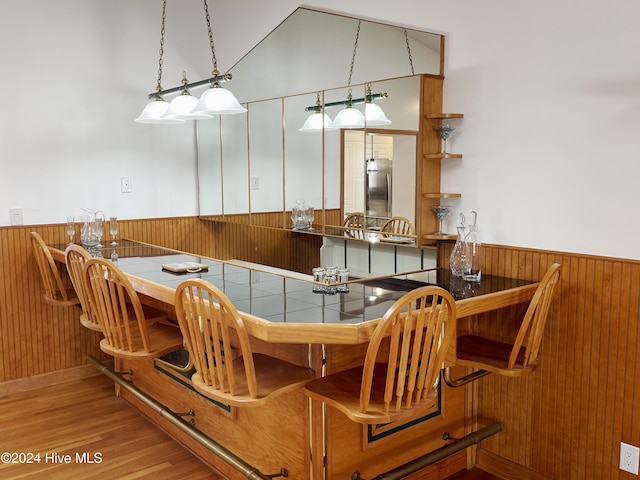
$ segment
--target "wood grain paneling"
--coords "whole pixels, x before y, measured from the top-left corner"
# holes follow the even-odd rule
[[[534,376],[521,379],[509,379],[491,375],[479,381],[475,414],[480,426],[495,420],[503,422],[504,432],[483,442],[478,451],[478,466],[496,474],[511,472],[504,478],[595,479],[614,478],[624,479],[636,477],[618,470],[620,441],[640,446],[640,337],[638,324],[640,317],[640,261],[483,245],[484,269],[487,273],[538,280],[553,262],[562,263],[562,277],[559,295],[554,302],[545,333],[539,365]],[[514,316],[523,312],[520,308],[483,315],[474,327],[497,338],[508,336],[517,326]],[[447,266],[452,242],[441,244],[439,262]]]
[[[0,382],[31,377],[84,365],[87,354],[106,359],[99,349],[99,335],[82,327],[79,322],[80,309],[76,307],[51,307],[42,300],[42,284],[33,255],[29,238],[31,231],[37,231],[48,244],[65,244],[68,240],[64,224],[0,228],[0,263],[2,270],[0,277]],[[187,218],[147,219],[119,222],[120,232],[118,236],[130,238],[205,255],[213,255],[215,248],[211,224],[192,217]],[[68,281],[64,265],[59,265],[64,278]]]

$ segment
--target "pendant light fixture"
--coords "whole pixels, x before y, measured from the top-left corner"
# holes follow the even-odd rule
[[[318,132],[324,130],[326,131],[338,129],[333,124],[329,116],[325,113],[324,113],[322,104],[320,100],[320,92],[318,91],[316,103],[313,107],[306,109],[312,112],[307,118],[303,125],[299,130],[301,132]]]
[[[148,96],[152,100],[144,109],[142,113],[135,121],[139,123],[164,124],[176,124],[183,123],[188,120],[210,119],[216,114],[224,114],[243,113],[247,111],[229,90],[221,87],[220,83],[231,80],[232,76],[228,73],[221,75],[218,70],[208,5],[207,0],[203,1],[210,46],[212,55],[213,67],[212,77],[189,84],[184,71],[181,86],[163,90],[161,84],[163,60],[163,53],[166,10],[166,0],[163,0],[160,46],[160,55],[156,91]],[[189,89],[204,86],[209,84],[210,88],[203,94],[199,100],[191,95]],[[170,103],[166,102],[162,96],[179,93]]]
[[[213,118],[213,115],[193,112],[194,108],[198,102],[198,99],[192,95],[187,88],[188,80],[186,76],[186,72],[182,72],[182,92],[171,100],[169,109],[165,115],[168,116],[175,116],[175,118],[186,120],[194,120],[209,119]]]
[[[377,172],[378,170],[377,164],[375,160],[374,143],[374,135],[370,133],[371,141],[371,158],[366,160],[366,173],[368,174]]]
[[[166,7],[166,0],[163,0],[161,27],[161,33],[159,55],[160,53],[156,93],[152,97],[152,101],[146,105],[141,114],[135,121],[139,123],[158,124],[176,124],[185,123],[186,120],[166,115],[169,110],[170,104],[163,99],[161,95],[162,89],[161,85],[163,58],[164,34],[165,29]]]
[[[367,87],[365,109],[365,124],[368,126],[381,126],[390,124],[391,122],[386,116],[384,112],[381,107],[376,104],[372,103],[373,97],[371,87],[371,83],[367,83]]]
[[[336,116],[332,124],[338,128],[360,128],[364,127],[365,121],[364,115],[357,109],[353,108],[352,95],[352,91],[349,89],[346,106]],[[361,25],[361,19],[358,23],[352,57],[347,87],[350,87],[356,55],[359,36]]]
[[[298,131],[305,132],[316,132],[324,130],[331,130],[341,128],[363,128],[367,126],[378,126],[387,125],[392,123],[386,116],[381,107],[373,103],[373,100],[388,97],[387,93],[372,94],[371,83],[367,83],[366,95],[362,98],[353,99],[351,87],[346,100],[324,103],[320,103],[320,93],[318,93],[316,104],[305,108],[306,111],[312,112]],[[361,21],[358,24],[347,86],[350,87],[357,50]],[[325,112],[325,108],[340,106],[344,107],[336,116],[333,122]],[[364,114],[353,105],[365,103]]]
[[[207,114],[228,114],[245,113],[247,110],[238,101],[232,92],[222,87],[217,80],[219,74],[212,32],[211,23],[207,0],[204,0],[204,6],[213,66],[212,77],[216,79],[212,83],[210,88],[203,93],[195,107],[192,113]]]

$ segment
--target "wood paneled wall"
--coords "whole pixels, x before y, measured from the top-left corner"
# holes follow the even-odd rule
[[[554,261],[563,265],[560,293],[553,305],[542,348],[542,358],[535,375],[522,379],[502,379],[495,376],[485,377],[472,387],[477,398],[477,411],[473,420],[480,427],[496,420],[503,422],[504,431],[480,443],[476,461],[482,467],[513,479],[631,479],[637,477],[618,471],[620,441],[640,446],[640,261],[488,245],[484,244],[484,272],[538,280]],[[79,326],[77,308],[55,309],[41,301],[41,283],[31,251],[29,232],[36,229],[48,243],[66,242],[65,225],[0,227],[0,381],[7,381],[82,365],[87,354],[99,353],[97,336]],[[121,236],[224,259],[234,258],[307,272],[319,262],[320,236],[289,233],[267,228],[205,221],[189,218],[120,221]],[[498,312],[479,319],[478,324],[490,332],[492,322],[506,320],[511,312]],[[441,242],[439,250],[439,263],[446,267],[452,242]]]
[[[487,273],[538,280],[554,261],[563,265],[560,292],[553,305],[542,347],[541,360],[533,377],[509,379],[490,374],[472,387],[477,401],[476,421],[479,427],[497,420],[503,423],[503,432],[481,443],[477,453],[478,465],[511,479],[629,479],[638,477],[618,470],[620,441],[640,446],[640,262],[611,258],[484,245],[484,269]],[[485,334],[503,335],[511,312],[497,312],[477,320]],[[446,266],[452,242],[443,242],[439,251],[439,263]]]
[[[53,307],[44,303],[42,299],[42,284],[32,252],[29,233],[36,230],[48,244],[63,244],[68,242],[64,224],[0,228],[0,263],[2,271],[0,278],[0,382],[36,376],[83,365],[88,354],[103,358],[99,349],[99,336],[79,325],[80,308],[76,307]],[[196,218],[174,218],[149,220],[119,221],[120,236],[203,254],[212,254],[215,248],[211,225]]]

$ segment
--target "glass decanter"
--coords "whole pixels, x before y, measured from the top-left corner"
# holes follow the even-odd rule
[[[480,251],[481,243],[478,238],[476,231],[477,212],[471,211],[472,219],[469,225],[469,231],[465,237],[466,251],[466,262],[465,271],[462,276],[463,280],[473,282],[480,282],[481,278],[481,253]]]
[[[449,262],[450,260],[450,266],[451,272],[454,277],[462,277],[467,263],[466,258],[466,246],[465,239],[466,235],[465,218],[464,214],[460,212],[460,223],[457,227],[458,232],[456,242],[451,252]]]

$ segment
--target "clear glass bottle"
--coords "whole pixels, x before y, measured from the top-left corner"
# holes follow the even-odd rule
[[[465,218],[464,214],[460,212],[460,223],[457,227],[458,232],[456,242],[451,252],[449,262],[450,260],[450,268],[451,272],[454,277],[462,277],[466,264],[466,260],[465,256],[466,252],[465,239],[466,235]]]
[[[469,225],[469,231],[465,237],[466,251],[466,264],[465,271],[463,274],[463,280],[473,282],[480,282],[481,278],[481,243],[477,235],[476,229],[477,213],[478,212],[472,211],[472,219]]]

